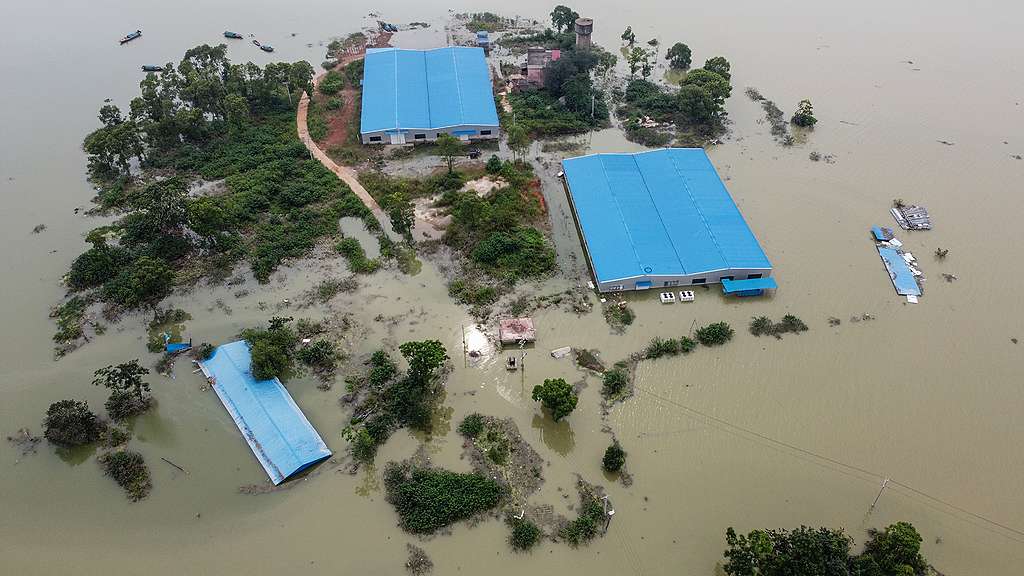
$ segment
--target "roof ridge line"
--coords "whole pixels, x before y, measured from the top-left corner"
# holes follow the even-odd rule
[[[732,269],[733,265],[722,249],[712,228],[709,224],[701,208],[695,200],[688,184],[685,178],[681,172],[673,154],[668,154],[672,166],[678,177],[678,179],[693,204],[694,208],[719,254],[726,265],[726,269]],[[701,149],[704,155],[705,160],[710,164],[710,160],[707,156],[706,152]],[[671,236],[669,237],[675,252],[675,243]]]
[[[449,50],[451,54],[453,66],[453,70],[455,75],[455,90],[458,96],[459,108],[460,118],[459,116],[460,125],[466,124],[462,94],[462,89],[458,67],[458,62],[455,56],[455,47],[449,46]]]

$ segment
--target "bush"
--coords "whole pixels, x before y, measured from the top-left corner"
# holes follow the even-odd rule
[[[123,267],[129,262],[130,258],[126,250],[100,243],[78,256],[73,262],[67,278],[67,284],[73,290],[83,290],[101,285],[117,276]]]
[[[508,521],[511,531],[509,541],[512,547],[518,551],[528,551],[539,543],[542,533],[541,529],[534,523],[530,520],[511,517]]]
[[[380,263],[378,259],[368,259],[364,250],[357,239],[349,237],[343,239],[336,247],[338,252],[342,254],[348,262],[350,270],[354,273],[361,274],[371,274],[377,271],[380,267]]]
[[[473,413],[466,416],[458,426],[458,432],[462,435],[468,438],[475,438],[484,430],[484,420],[482,415],[478,413]]]
[[[629,379],[628,368],[625,363],[621,362],[615,365],[612,369],[605,371],[603,378],[602,393],[605,398],[611,398],[616,396],[626,389],[629,383]]]
[[[377,452],[378,444],[374,438],[366,428],[360,428],[352,434],[351,440],[351,449],[353,458],[359,462],[367,464],[372,463]]]
[[[276,317],[271,319],[269,328],[265,330],[261,329],[248,329],[242,332],[242,337],[250,344],[251,362],[251,371],[256,380],[267,380],[275,377],[287,378],[294,365],[295,348],[299,339],[287,325],[291,318],[282,318]]]
[[[562,529],[561,535],[574,547],[587,542],[596,536],[600,523],[604,518],[604,509],[600,501],[589,494],[585,494],[580,509],[579,516]]]
[[[675,356],[681,352],[681,346],[679,341],[675,339],[662,339],[655,336],[645,350],[644,357],[648,359],[655,359],[665,355]]]
[[[503,164],[500,158],[496,155],[492,155],[489,159],[486,164],[486,171],[491,174],[497,174],[501,172]]]
[[[104,405],[108,415],[112,420],[121,421],[138,415],[146,411],[150,405],[150,400],[147,398],[141,398],[135,394],[124,390],[113,390]]]
[[[551,271],[555,266],[555,253],[540,231],[531,227],[519,227],[510,232],[500,231],[494,232],[482,240],[471,253],[471,258],[475,261],[515,279],[537,276]]]
[[[564,379],[546,379],[542,385],[535,386],[532,391],[532,399],[540,402],[551,411],[553,418],[556,422],[568,415],[576,408],[578,397],[571,387]]]
[[[383,474],[388,502],[392,504],[399,516],[400,525],[404,530],[414,533],[428,533],[497,506],[502,496],[502,490],[495,481],[475,473],[460,473],[408,464],[392,463],[387,464]]]
[[[326,340],[319,340],[301,349],[300,349],[297,355],[300,361],[308,365],[323,369],[334,370],[337,357],[337,353],[333,344]]]
[[[320,82],[318,86],[319,92],[326,95],[335,95],[343,89],[345,82],[345,78],[342,73],[332,70],[327,73]]]
[[[379,388],[391,380],[397,373],[397,366],[387,353],[382,350],[378,350],[372,355],[370,363],[371,368],[368,379],[370,385],[375,388]]]
[[[337,110],[343,107],[343,99],[340,97],[333,97],[329,98],[325,106],[329,110]]]
[[[137,501],[146,497],[150,492],[152,485],[149,471],[141,454],[126,450],[118,450],[100,456],[98,460],[106,474],[110,476],[125,490],[132,501]]]
[[[697,340],[702,344],[706,346],[713,346],[722,345],[730,340],[735,332],[726,322],[716,322],[700,328],[696,331]]]
[[[808,326],[800,319],[793,315],[787,314],[782,319],[780,323],[775,328],[776,332],[781,333],[783,332],[796,333],[809,330]]]
[[[624,466],[626,458],[626,453],[622,448],[618,441],[613,441],[613,443],[607,448],[602,460],[602,465],[605,470],[609,472],[618,472]]]
[[[680,353],[687,354],[693,351],[697,347],[697,342],[689,337],[684,336],[679,339],[679,343]]]
[[[212,345],[204,342],[195,348],[194,356],[201,361],[208,360],[213,354],[216,348]]]
[[[163,260],[147,256],[142,256],[125,268],[104,286],[104,293],[107,298],[125,307],[132,308],[148,303],[152,303],[160,300],[170,293],[173,284],[174,274],[171,269]]]
[[[44,435],[48,440],[56,444],[67,446],[78,446],[95,442],[100,436],[103,426],[85,402],[70,400],[63,400],[49,405],[43,424]]]
[[[773,323],[768,317],[763,316],[753,318],[750,324],[749,331],[755,336],[767,335],[773,333]]]

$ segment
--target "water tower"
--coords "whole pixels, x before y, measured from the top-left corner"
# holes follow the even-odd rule
[[[593,20],[590,18],[580,17],[575,22],[576,46],[582,48],[589,48],[591,45],[591,37],[593,29]]]

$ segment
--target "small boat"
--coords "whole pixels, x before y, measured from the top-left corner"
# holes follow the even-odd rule
[[[141,30],[137,30],[130,33],[125,36],[119,40],[120,44],[124,44],[140,37],[142,34]]]
[[[510,371],[514,371],[518,369],[517,361],[514,356],[508,356],[506,363],[506,369]]]
[[[261,46],[260,44],[260,49],[264,51],[269,53],[274,51],[274,48],[270,45],[266,44],[262,44]]]
[[[236,39],[242,39],[243,35],[239,33],[230,31],[225,31],[223,34],[225,38]]]
[[[160,72],[164,71],[164,67],[157,65],[141,65],[141,69],[146,72]]]
[[[260,47],[261,47],[261,45],[259,41],[255,39],[253,39],[252,42],[255,46]]]

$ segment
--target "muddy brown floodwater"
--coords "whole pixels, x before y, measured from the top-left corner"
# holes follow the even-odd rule
[[[607,536],[577,550],[548,542],[527,556],[511,553],[503,523],[491,520],[422,542],[401,532],[382,494],[379,468],[348,475],[329,462],[287,490],[255,495],[239,493],[239,486],[265,483],[265,476],[220,404],[182,361],[171,379],[152,379],[159,408],[135,422],[132,444],[151,464],[154,488],[148,499],[131,505],[86,452],[63,453],[42,442],[35,454],[23,454],[14,443],[0,442],[0,557],[6,574],[144,574],[217,573],[399,574],[411,542],[427,551],[438,574],[715,574],[727,528],[842,526],[860,542],[867,528],[907,519],[921,531],[925,556],[947,574],[1012,574],[1024,563],[1024,418],[1023,348],[1010,339],[1024,337],[1020,214],[1024,213],[1024,106],[1020,2],[907,2],[669,3],[575,2],[574,9],[595,19],[595,41],[612,48],[628,23],[640,38],[690,44],[696,64],[720,54],[732,62],[731,134],[709,153],[775,267],[780,289],[769,298],[739,301],[698,289],[696,303],[661,306],[655,293],[628,296],[638,320],[622,336],[611,334],[598,309],[581,317],[552,307],[535,314],[539,342],[526,358],[526,374],[506,373],[500,355],[463,367],[461,326],[473,324],[464,309],[450,302],[439,269],[428,260],[416,277],[386,270],[360,280],[361,288],[318,308],[285,311],[296,316],[349,315],[345,346],[353,364],[379,346],[438,337],[451,349],[456,364],[433,437],[397,434],[380,450],[377,463],[408,458],[422,442],[435,464],[468,471],[454,425],[472,410],[512,420],[547,464],[544,485],[531,499],[567,516],[576,474],[609,490],[617,511]],[[83,233],[101,222],[74,213],[90,204],[80,143],[105,97],[126,109],[140,79],[139,65],[175,60],[198,42],[220,43],[224,27],[254,34],[278,50],[269,56],[242,40],[230,45],[233,60],[322,59],[326,42],[377,20],[432,22],[430,29],[396,34],[397,46],[424,47],[444,44],[447,10],[510,10],[502,2],[326,2],[254,4],[236,0],[135,3],[100,0],[86,3],[2,3],[0,18],[5,57],[0,60],[0,271],[0,437],[27,427],[36,435],[47,404],[69,396],[102,406],[103,391],[89,384],[93,369],[137,356],[148,362],[144,315],[128,316],[99,339],[55,363],[47,309],[62,296],[59,279],[83,245]],[[546,353],[561,345],[600,350],[606,363],[622,358],[655,336],[679,336],[696,324],[725,320],[742,329],[751,316],[794,313],[810,324],[811,331],[779,340],[753,337],[741,329],[730,345],[638,366],[638,393],[602,419],[597,379]],[[347,276],[343,260],[294,261],[264,285],[201,287],[167,301],[193,315],[186,332],[199,341],[222,342],[244,327],[263,322],[326,275]],[[867,235],[870,225],[892,225],[886,209],[895,196],[929,207],[936,229],[900,236],[922,260],[928,288],[919,305],[897,299]],[[542,174],[563,275],[527,289],[541,295],[586,283],[585,266],[552,163]],[[291,393],[336,454],[344,453],[340,384],[323,393],[312,376],[288,382]],[[801,98],[811,98],[820,121],[812,134],[791,149],[774,143],[759,106],[742,93],[752,85],[790,114]],[[542,415],[527,390],[547,376],[587,381],[576,412],[558,425]],[[630,488],[603,476],[598,462],[610,439],[608,425],[629,453]],[[611,129],[585,137],[592,151],[635,150]],[[526,1],[514,6],[525,17],[545,19],[554,2]],[[884,476],[894,479],[874,510],[868,511]],[[122,47],[115,40],[138,27],[143,38]],[[835,163],[809,161],[812,152],[834,155]],[[942,263],[929,256],[939,246],[951,250]],[[877,319],[854,323],[847,319],[865,312]],[[162,456],[184,467],[188,475],[162,463]]]

